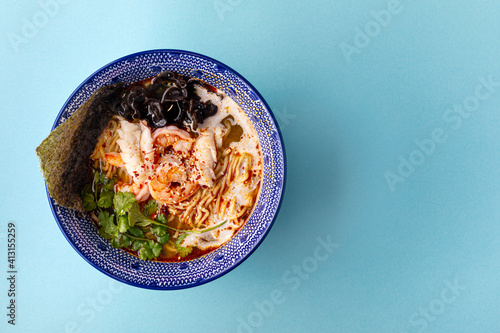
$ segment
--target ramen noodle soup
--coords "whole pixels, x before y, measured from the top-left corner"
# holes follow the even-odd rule
[[[256,131],[248,118],[238,104],[222,92],[203,82],[170,72],[164,72],[156,77],[126,87],[118,100],[110,106],[115,113],[97,140],[95,148],[90,157],[93,174],[90,181],[82,191],[83,206],[97,226],[101,235],[110,240],[111,244],[145,260],[174,261],[194,259],[223,245],[241,228],[249,217],[255,204],[260,190],[263,166],[260,146]]]

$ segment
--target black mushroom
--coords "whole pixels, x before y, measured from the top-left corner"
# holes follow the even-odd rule
[[[142,119],[147,113],[145,106],[147,98],[147,93],[145,88],[141,86],[135,86],[130,89],[127,95],[126,99],[126,103],[129,108],[133,111],[133,115],[134,119]]]
[[[169,124],[178,124],[182,121],[184,117],[184,113],[179,105],[179,102],[176,102],[172,103],[167,103],[163,104],[164,108],[163,111]]]
[[[159,127],[163,127],[167,125],[167,121],[163,113],[162,105],[161,104],[158,100],[154,99],[150,99],[146,102],[147,104],[147,111],[146,118],[150,127],[158,128]]]
[[[163,93],[161,101],[162,103],[169,102],[177,102],[184,99],[188,96],[187,90],[184,88],[180,88],[176,86],[171,86]]]
[[[207,118],[216,114],[218,107],[210,102],[201,102],[196,90],[196,86],[200,86],[206,88],[211,91],[216,91],[216,89],[197,79],[190,78],[170,71],[165,71],[150,80],[140,82],[132,85],[125,89],[121,99],[113,104],[112,109],[115,113],[125,118],[130,121],[137,119],[145,119],[150,127],[156,128],[165,126],[171,124],[175,124],[179,126],[188,126],[194,129]]]
[[[160,84],[164,82],[175,82],[176,80],[177,74],[171,71],[164,71],[159,74],[151,80],[151,85]]]

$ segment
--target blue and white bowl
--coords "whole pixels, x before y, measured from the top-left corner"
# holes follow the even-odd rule
[[[121,250],[113,248],[108,241],[100,236],[94,223],[85,215],[60,206],[49,196],[49,202],[56,220],[63,234],[78,253],[88,262],[100,271],[115,279],[131,285],[145,288],[165,290],[193,287],[213,280],[227,273],[248,258],[264,239],[272,227],[281,203],[285,182],[285,154],[282,138],[276,121],[267,103],[252,85],[236,72],[227,66],[211,58],[195,53],[178,50],[152,50],[129,55],[112,62],[95,72],[74,91],[65,104],[56,119],[53,128],[62,123],[99,88],[120,81],[129,84],[154,76],[163,71],[169,70],[200,79],[223,91],[238,103],[251,120],[258,134],[262,149],[264,166],[263,172],[262,189],[254,210],[248,221],[229,242],[217,249],[197,259],[174,263],[144,261]]]

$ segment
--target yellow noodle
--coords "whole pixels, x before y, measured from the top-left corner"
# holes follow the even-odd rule
[[[119,146],[116,143],[119,138],[117,130],[120,126],[119,120],[117,117],[113,117],[110,121],[105,129],[99,138],[95,149],[91,156],[94,161],[94,167],[99,168],[101,171],[106,173],[106,177],[111,178],[118,174],[120,180],[125,181],[129,180],[128,176],[125,177],[126,173],[122,172],[118,172],[120,168],[114,166],[108,163],[105,157],[105,153],[116,152],[120,152]]]
[[[236,203],[236,197],[233,197],[231,201],[231,203],[229,209],[229,214],[234,214]]]
[[[201,228],[205,226],[211,215],[226,216],[228,220],[234,220],[240,227],[250,212],[251,206],[247,207],[239,205],[234,194],[230,192],[234,181],[244,182],[250,179],[251,175],[252,155],[248,154],[242,154],[230,148],[226,141],[232,129],[231,120],[227,118],[222,122],[225,127],[223,134],[223,147],[228,147],[217,151],[217,162],[214,169],[215,179],[212,188],[201,187],[188,199],[179,203],[166,205],[169,214],[167,219],[168,223],[174,223],[179,230],[184,224],[196,228]],[[107,177],[116,177],[124,183],[130,183],[131,179],[124,168],[114,166],[107,162],[105,153],[117,153],[121,151],[117,143],[119,137],[117,129],[121,128],[119,118],[113,117],[105,130],[99,138],[95,149],[91,156],[95,167],[106,173]],[[164,245],[168,251],[175,252],[175,248],[170,245]],[[175,231],[173,238],[178,237],[179,232]]]

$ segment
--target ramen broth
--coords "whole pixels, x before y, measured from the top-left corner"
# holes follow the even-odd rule
[[[101,234],[111,240],[112,245],[143,259],[161,261],[177,261],[194,259],[215,249],[229,241],[248,219],[256,202],[260,190],[263,165],[260,144],[255,130],[250,120],[238,104],[221,91],[200,81],[193,84],[187,94],[184,90],[190,78],[168,74],[162,83],[165,87],[163,93],[151,88],[161,80],[152,78],[132,85],[126,88],[120,108],[101,135],[91,157],[92,167],[100,174],[99,183],[93,182],[95,201],[99,203],[106,189],[97,194],[94,188],[112,188],[113,193],[105,193],[114,197],[112,207],[90,210],[90,215],[100,229]],[[138,205],[141,217],[131,210],[126,223],[123,211],[116,210],[125,198],[131,202],[130,206]],[[135,108],[143,107],[149,118],[134,118]],[[171,102],[180,94],[188,95],[185,99]],[[154,101],[162,94],[171,99]]]

